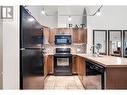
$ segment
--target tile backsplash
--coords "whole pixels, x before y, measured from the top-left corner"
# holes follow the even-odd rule
[[[53,45],[47,44],[43,45],[43,46],[46,50],[45,49],[46,53],[55,53],[55,49],[58,48],[71,48],[71,53],[86,53],[86,46],[83,42],[82,44],[78,44],[68,45],[59,45],[61,46],[57,45]]]

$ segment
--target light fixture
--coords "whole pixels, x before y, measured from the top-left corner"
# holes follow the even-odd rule
[[[96,14],[96,16],[101,16],[101,14],[100,9],[99,9]]]
[[[68,18],[68,21],[71,21],[72,19],[70,15]]]
[[[30,22],[34,21],[34,18],[30,17],[31,18],[28,18],[29,23]]]
[[[46,14],[44,8],[43,9],[41,12],[44,16]]]

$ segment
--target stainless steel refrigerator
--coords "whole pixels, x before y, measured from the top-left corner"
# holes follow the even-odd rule
[[[20,6],[20,89],[43,89],[43,78],[44,74],[43,53],[43,48],[42,50],[43,42],[43,30],[42,25],[40,25],[38,21],[31,15],[29,11],[22,6]]]

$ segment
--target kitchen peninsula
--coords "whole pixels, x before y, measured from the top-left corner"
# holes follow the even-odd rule
[[[110,56],[105,56],[97,57],[84,54],[79,54],[76,56],[82,57],[85,61],[85,63],[87,59],[88,60],[94,63],[95,64],[103,66],[105,68],[104,75],[104,89],[127,89],[127,80],[126,82],[127,78],[127,72],[126,74],[127,70],[127,59],[125,58]],[[83,80],[81,81],[84,82]],[[84,76],[83,78],[85,78]],[[86,83],[82,83],[84,84]],[[86,63],[85,64],[86,66]]]

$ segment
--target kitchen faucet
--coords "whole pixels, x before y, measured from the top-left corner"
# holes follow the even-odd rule
[[[93,52],[95,45],[91,45],[90,50],[91,54],[94,55],[94,52]]]

